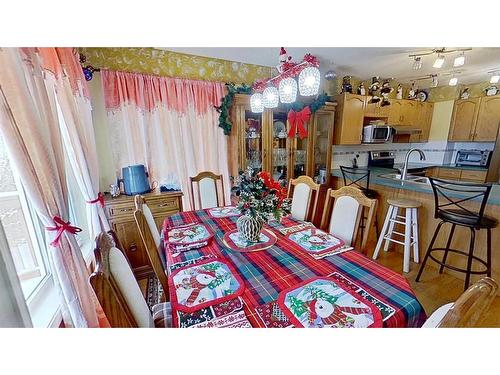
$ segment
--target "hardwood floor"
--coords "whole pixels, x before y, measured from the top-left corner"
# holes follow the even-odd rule
[[[463,280],[457,278],[445,273],[439,274],[437,269],[427,265],[420,282],[414,282],[419,269],[420,264],[410,262],[410,272],[402,274],[403,255],[398,252],[394,251],[385,252],[381,251],[376,261],[392,270],[401,274],[407,279],[426,312],[428,316],[439,307],[447,303],[452,302],[458,298],[463,292]],[[500,327],[500,297],[496,297],[486,315],[484,320],[480,323],[479,327]]]

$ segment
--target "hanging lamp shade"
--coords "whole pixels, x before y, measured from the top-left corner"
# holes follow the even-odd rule
[[[320,82],[320,72],[318,68],[314,67],[307,67],[300,72],[299,77],[299,89],[300,95],[305,96],[312,96],[317,94],[319,90]]]
[[[273,86],[268,86],[263,92],[263,104],[265,108],[275,108],[278,106],[279,100],[279,94],[277,88]]]
[[[286,79],[281,80],[279,86],[279,98],[282,103],[291,103],[295,102],[297,95],[297,83],[295,79],[291,78],[284,78]]]
[[[261,93],[254,93],[250,98],[250,103],[251,111],[255,113],[262,113],[264,109],[263,98],[263,94]]]

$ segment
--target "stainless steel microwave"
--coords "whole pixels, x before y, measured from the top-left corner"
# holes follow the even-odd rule
[[[391,126],[385,125],[368,125],[363,127],[363,136],[362,143],[384,143],[392,141],[393,130]]]
[[[459,166],[463,165],[468,166],[474,166],[487,167],[490,159],[491,151],[487,150],[458,150],[456,157],[455,164]]]

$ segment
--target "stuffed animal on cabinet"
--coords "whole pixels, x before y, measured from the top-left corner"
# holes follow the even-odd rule
[[[390,105],[389,96],[390,93],[394,90],[390,85],[389,80],[384,80],[382,87],[380,91],[382,96],[382,99],[381,106],[385,106]]]
[[[401,85],[402,84],[398,84],[396,95],[396,99],[401,100],[403,97],[403,89]]]
[[[370,101],[370,103],[376,103],[380,101],[379,92],[380,88],[380,84],[379,77],[372,77],[372,82],[369,88],[369,93],[372,97]]]

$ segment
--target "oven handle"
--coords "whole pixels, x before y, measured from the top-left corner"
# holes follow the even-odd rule
[[[386,142],[389,141],[389,140],[392,135],[392,128],[391,126],[387,126],[388,132],[387,131],[387,136],[385,140]]]

